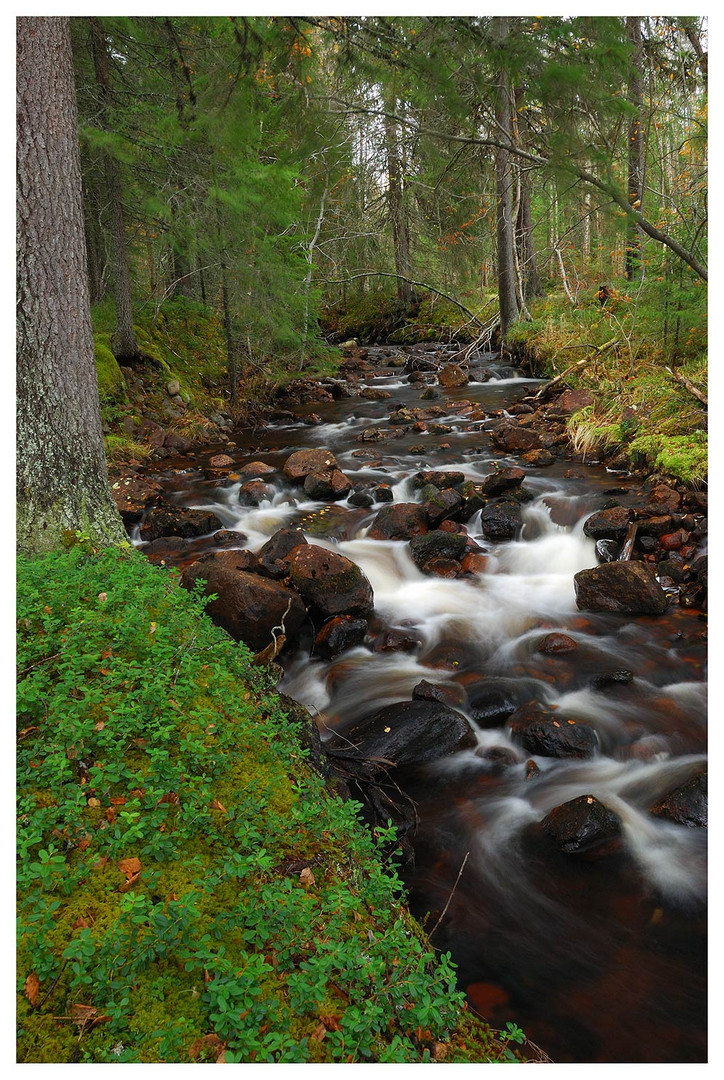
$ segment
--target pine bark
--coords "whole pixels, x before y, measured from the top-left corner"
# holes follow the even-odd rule
[[[496,224],[498,289],[501,331],[501,337],[504,341],[508,329],[520,316],[516,289],[515,255],[514,251],[515,235],[513,216],[513,183],[510,151],[504,147],[497,147],[495,153],[496,190],[497,196]],[[502,132],[509,144],[513,144],[511,94],[509,78],[500,65],[495,105],[495,117],[498,131]],[[509,30],[509,18],[497,16],[493,20],[495,37],[502,53]]]
[[[118,543],[126,536],[109,490],[96,378],[87,273],[75,92],[68,18],[24,17],[17,19],[17,408],[18,430],[17,475],[17,546],[22,553],[36,553],[61,547],[67,531],[84,531],[100,544]]]

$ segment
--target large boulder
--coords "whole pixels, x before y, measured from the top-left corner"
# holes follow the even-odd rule
[[[303,484],[307,476],[312,473],[324,475],[330,475],[334,472],[339,470],[339,464],[330,450],[326,449],[305,449],[294,452],[284,463],[283,470],[288,479],[294,483]]]
[[[442,368],[438,374],[438,381],[441,386],[445,388],[456,388],[467,384],[469,380],[468,374],[459,365],[451,364]]]
[[[284,623],[285,638],[291,638],[298,632],[306,616],[306,607],[298,594],[276,582],[237,567],[248,564],[243,560],[244,553],[223,551],[209,553],[183,571],[181,585],[190,589],[199,581],[205,581],[204,591],[207,595],[216,594],[218,598],[207,603],[206,611],[215,623],[220,626],[236,640],[243,642],[256,652],[265,648],[273,642],[272,629]]]
[[[141,518],[146,506],[161,495],[162,489],[159,483],[143,476],[133,475],[120,478],[111,484],[111,490],[114,501],[125,524],[130,525],[137,523]]]
[[[584,855],[596,849],[601,853],[601,849],[605,846],[609,847],[622,834],[622,823],[620,817],[592,795],[582,795],[551,810],[542,822],[542,831],[556,846],[563,853],[573,855]]]
[[[477,740],[471,725],[463,715],[442,702],[427,700],[415,700],[393,703],[359,721],[339,735],[335,733],[323,747],[327,753],[364,761],[372,775],[394,767],[420,765],[449,755],[458,750],[476,746]]]
[[[314,471],[307,474],[304,480],[304,492],[310,499],[320,501],[335,501],[346,497],[352,489],[351,481],[338,469],[323,473]]]
[[[480,490],[484,496],[496,496],[520,486],[526,475],[524,471],[518,467],[496,469],[483,480],[480,486]]]
[[[547,757],[584,759],[592,757],[598,748],[598,736],[594,729],[588,725],[571,719],[559,718],[552,712],[532,702],[519,709],[510,717],[509,726],[513,738],[523,746],[529,753]]]
[[[208,534],[223,528],[223,523],[212,511],[160,505],[151,508],[140,528],[140,538],[144,541],[151,541],[163,536],[173,535],[188,539]]]
[[[522,453],[541,448],[541,438],[537,433],[520,426],[515,422],[504,423],[491,433],[491,439],[496,448],[506,453]]]
[[[392,503],[380,508],[368,531],[368,537],[372,539],[389,540],[408,540],[413,537],[427,532],[429,528],[429,517],[424,507],[417,503]]]
[[[373,590],[366,576],[358,566],[344,556],[316,545],[307,544],[292,551],[289,557],[289,576],[292,583],[307,603],[315,608],[326,618],[343,614],[366,616],[372,611],[374,603]]]
[[[421,492],[422,504],[427,512],[431,527],[436,527],[443,521],[454,516],[462,510],[465,500],[462,494],[452,488],[440,489],[428,484]]]
[[[593,404],[593,396],[590,391],[583,389],[568,389],[558,396],[551,404],[549,410],[550,414],[554,416],[568,416],[584,408],[589,405]]]
[[[683,784],[673,790],[651,808],[651,813],[656,816],[689,827],[707,828],[708,814],[708,778],[706,772],[701,772],[692,777]]]
[[[634,515],[631,509],[624,507],[613,507],[595,513],[588,518],[583,527],[584,534],[596,540],[608,539],[620,541],[624,539],[629,525]]]
[[[652,570],[644,563],[626,561],[604,563],[593,568],[582,570],[573,577],[577,606],[581,610],[622,614],[636,614],[659,615],[665,611],[667,604],[666,595],[657,580]]]
[[[413,560],[420,570],[426,573],[435,573],[434,561],[440,559],[459,561],[463,557],[467,543],[467,536],[440,530],[436,530],[414,537],[410,543],[410,552]]]
[[[414,488],[419,489],[431,484],[440,490],[456,486],[465,482],[465,473],[455,470],[442,471],[436,470],[423,470],[413,475],[411,482]]]
[[[502,500],[488,505],[481,511],[481,529],[486,539],[493,541],[513,540],[522,524],[522,520],[520,508],[516,503]]]

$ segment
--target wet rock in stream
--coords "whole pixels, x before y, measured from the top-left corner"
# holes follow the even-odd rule
[[[588,725],[571,719],[557,718],[554,713],[531,701],[509,717],[509,727],[513,739],[522,745],[529,753],[547,757],[585,759],[593,757],[598,749],[599,743],[596,731]]]
[[[550,839],[561,852],[568,855],[589,856],[594,850],[599,855],[617,848],[611,841],[617,841],[622,832],[622,821],[616,814],[591,794],[580,796],[556,807],[548,813],[541,824],[541,830],[544,836]]]
[[[389,540],[408,540],[420,534],[426,533],[429,528],[429,517],[424,507],[417,503],[392,503],[379,510],[370,527],[367,534],[370,539]]]
[[[143,541],[151,541],[164,536],[178,536],[187,539],[212,533],[223,527],[223,523],[213,512],[161,505],[150,508],[140,527],[140,536]]]
[[[651,813],[655,816],[692,828],[706,828],[708,821],[708,773],[701,772],[670,792],[651,808]]]
[[[605,563],[593,568],[580,571],[574,577],[574,585],[578,609],[595,612],[609,612],[619,614],[637,614],[660,615],[666,610],[667,603],[666,596],[651,569],[643,563],[627,561]]]
[[[316,545],[305,544],[294,549],[289,556],[289,579],[306,602],[327,618],[337,615],[346,614],[365,616],[372,611],[374,604],[373,590],[365,574],[355,563],[343,556]]]
[[[268,647],[273,641],[272,630],[284,623],[284,634],[287,639],[292,638],[299,630],[306,617],[306,609],[300,595],[276,582],[244,569],[247,564],[245,557],[250,553],[227,551],[209,552],[185,570],[181,579],[182,586],[189,589],[201,580],[205,582],[204,590],[207,595],[216,594],[218,598],[207,603],[206,610],[211,618],[237,641],[242,641],[256,652]]]

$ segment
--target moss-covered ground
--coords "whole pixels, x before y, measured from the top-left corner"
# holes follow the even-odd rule
[[[299,715],[290,715],[270,687],[268,674],[203,614],[203,601],[179,588],[176,573],[152,566],[133,550],[96,551],[82,538],[61,553],[19,561],[18,620],[18,1061],[23,1063],[112,1062],[450,1062],[511,1060],[520,1032],[494,1033],[464,1009],[449,956],[437,954],[409,914],[391,856],[395,839],[387,830],[374,836],[358,821],[356,804],[336,798],[308,761]]]

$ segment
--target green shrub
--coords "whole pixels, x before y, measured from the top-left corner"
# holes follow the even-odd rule
[[[18,1060],[22,1062],[185,1062],[421,1061],[435,1040],[449,1046],[448,1060],[498,1060],[508,1052],[482,1025],[464,1018],[449,956],[436,956],[403,905],[400,881],[356,816],[357,805],[331,797],[299,747],[298,732],[245,646],[236,644],[203,615],[204,600],[179,588],[177,574],[151,566],[133,550],[94,552],[81,542],[65,552],[19,561],[18,618],[18,845],[19,851]]]

